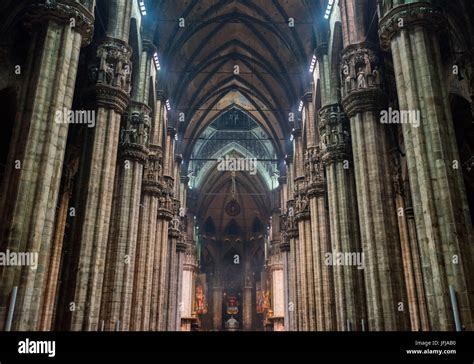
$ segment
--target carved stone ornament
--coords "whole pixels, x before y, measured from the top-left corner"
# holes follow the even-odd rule
[[[131,61],[131,57],[132,51],[129,45],[119,39],[104,37],[96,42],[92,48],[93,60],[88,68],[88,79],[92,89],[90,91],[95,100],[97,106],[114,109],[122,114],[128,105],[131,88],[131,72],[132,68]]]
[[[92,41],[94,26],[93,2],[89,0],[73,1],[75,0],[45,0],[41,1],[37,1],[32,1],[32,4],[28,6],[26,10],[24,23],[26,28],[32,31],[39,26],[46,24],[51,21],[61,24],[68,24],[74,30],[78,32],[82,35],[82,47],[87,45]]]
[[[403,29],[408,29],[415,26],[421,26],[429,28],[431,31],[435,31],[441,27],[445,22],[445,18],[441,10],[430,3],[425,1],[412,3],[396,6],[385,14],[379,23],[379,35],[382,48],[387,49],[389,48],[391,39]]]

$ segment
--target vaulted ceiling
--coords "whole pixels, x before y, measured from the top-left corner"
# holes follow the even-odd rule
[[[194,171],[193,175],[200,178],[194,165],[203,167],[215,162],[192,162],[196,158],[210,158],[198,152],[209,127],[232,109],[240,110],[248,114],[262,129],[261,134],[271,139],[276,166],[291,149],[289,113],[297,111],[300,99],[309,88],[311,79],[309,69],[314,47],[313,26],[316,15],[321,15],[319,4],[325,1],[281,0],[187,0],[177,1],[157,1],[155,41],[158,45],[161,68],[158,81],[158,88],[167,91],[172,110],[170,120],[175,123],[179,133],[179,148],[190,168]],[[198,187],[198,214],[203,222],[210,218],[215,222],[218,235],[225,234],[226,227],[232,219],[245,231],[250,231],[254,219],[258,216],[264,223],[271,213],[271,202],[267,195],[270,188],[261,174],[251,176],[244,172],[236,173],[236,201],[245,212],[233,217],[226,214],[226,207],[232,197],[229,189],[231,185],[231,173],[218,171],[214,168],[207,168]],[[219,142],[210,140],[220,150],[227,150]],[[237,150],[243,156],[249,156],[247,149]],[[180,113],[184,113],[184,122],[178,122]],[[246,146],[244,141],[236,141],[232,144]]]
[[[280,158],[286,151],[290,128],[287,114],[296,110],[299,101],[310,81],[308,69],[313,51],[312,15],[319,1],[285,0],[179,0],[160,0],[156,9],[157,25],[157,38],[162,66],[160,84],[167,90],[173,111],[177,113],[184,112],[185,121],[177,125],[183,141],[182,152],[185,157],[189,154],[195,139],[203,128],[215,119],[220,113],[231,105],[239,106],[251,114],[276,142]],[[184,26],[180,27],[180,19],[184,20]],[[294,28],[291,23],[290,17],[294,19]]]

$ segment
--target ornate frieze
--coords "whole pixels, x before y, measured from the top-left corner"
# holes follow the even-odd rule
[[[322,107],[319,112],[320,118],[321,152],[321,157],[324,164],[326,165],[346,160],[350,157],[351,151],[349,125],[349,120],[342,109],[341,104],[333,104]]]
[[[425,1],[418,2],[400,5],[393,8],[385,14],[379,23],[379,34],[382,48],[387,50],[390,46],[390,42],[393,37],[397,35],[400,30],[410,28],[416,26],[421,26],[426,27],[433,31],[437,30],[446,22],[442,10]]]
[[[82,35],[82,46],[88,45],[91,41],[93,36],[94,22],[94,0],[82,0],[78,1],[70,0],[36,0],[26,9],[25,22],[26,28],[32,30],[51,21],[61,24],[67,24]]]
[[[356,44],[352,44],[345,48],[342,54],[341,71],[341,90],[343,99],[342,104],[348,116],[351,117],[357,113],[372,110],[378,110],[382,108],[386,102],[386,97],[383,91],[382,62],[376,47],[368,41]]]
[[[115,109],[118,113],[122,114],[125,110],[129,102],[129,97],[131,89],[131,57],[132,51],[129,45],[118,39],[106,37],[97,41],[92,48],[92,61],[88,68],[88,79],[90,86],[86,92],[90,94],[97,106],[106,108]]]

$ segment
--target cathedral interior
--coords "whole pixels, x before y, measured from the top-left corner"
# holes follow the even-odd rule
[[[474,209],[474,3],[466,0],[1,0],[0,5],[0,107],[2,118],[0,153],[0,330],[13,331],[474,331],[474,245],[472,225]]]

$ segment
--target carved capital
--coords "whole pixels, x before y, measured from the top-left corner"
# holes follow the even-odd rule
[[[120,145],[119,155],[119,159],[123,161],[124,160],[130,160],[138,162],[142,164],[146,163],[148,155],[148,150],[146,147],[139,144],[129,143],[124,143]]]
[[[148,195],[149,195],[156,197],[160,197],[161,195],[161,187],[160,183],[155,181],[149,180],[144,180],[142,184],[142,190],[143,194]]]
[[[175,227],[170,227],[168,230],[168,236],[173,239],[179,239],[180,235],[180,231],[179,230],[174,228]]]
[[[294,218],[295,224],[303,220],[307,220],[310,218],[309,207],[309,201],[307,195],[307,191],[305,186],[301,186],[295,191],[294,195],[295,201],[295,211]]]
[[[438,30],[445,22],[445,18],[443,15],[442,10],[425,1],[418,2],[400,5],[393,8],[385,14],[379,23],[379,33],[382,49],[389,49],[391,39],[398,34],[401,30],[411,28],[415,26],[422,26],[427,28],[432,31]]]
[[[377,47],[371,43],[366,42],[356,44],[352,44],[345,48],[342,53],[341,70],[340,74],[341,78],[341,89],[343,100],[353,95],[360,95],[367,91],[371,91],[376,90],[381,91],[383,87],[382,67],[381,58],[378,53]],[[343,103],[344,107],[349,116],[351,116]]]
[[[321,157],[324,165],[340,162],[350,158],[351,152],[349,120],[343,110],[341,104],[332,104],[322,107],[320,111],[319,110],[320,120],[321,152]]]
[[[358,113],[362,113],[367,111],[371,111],[378,112],[383,109],[387,102],[387,98],[385,94],[382,90],[378,89],[371,90],[363,90],[352,93],[343,100],[343,105],[347,115],[351,118]]]
[[[120,142],[121,148],[128,148],[132,145],[136,145],[135,149],[147,149],[151,126],[151,120],[150,116],[151,112],[151,108],[145,104],[137,102],[133,102],[123,116],[120,134]]]
[[[131,86],[131,58],[132,50],[128,44],[118,39],[105,37],[94,43],[91,49],[92,55],[91,57],[92,61],[88,68],[88,79],[90,86],[87,91],[99,107],[114,109],[122,114],[128,105]]]
[[[321,152],[319,147],[311,147],[305,152],[304,159],[305,178],[306,184],[306,194],[308,198],[310,198],[324,194],[326,188],[326,184],[324,170],[324,166],[322,162],[321,156]]]
[[[63,0],[59,1],[55,0],[41,1],[37,0],[26,9],[25,20],[26,29],[33,30],[39,25],[47,24],[50,21],[69,26],[75,31],[79,32],[82,36],[82,46],[88,45],[92,40],[94,25],[93,0],[82,0],[78,1],[70,0]]]

